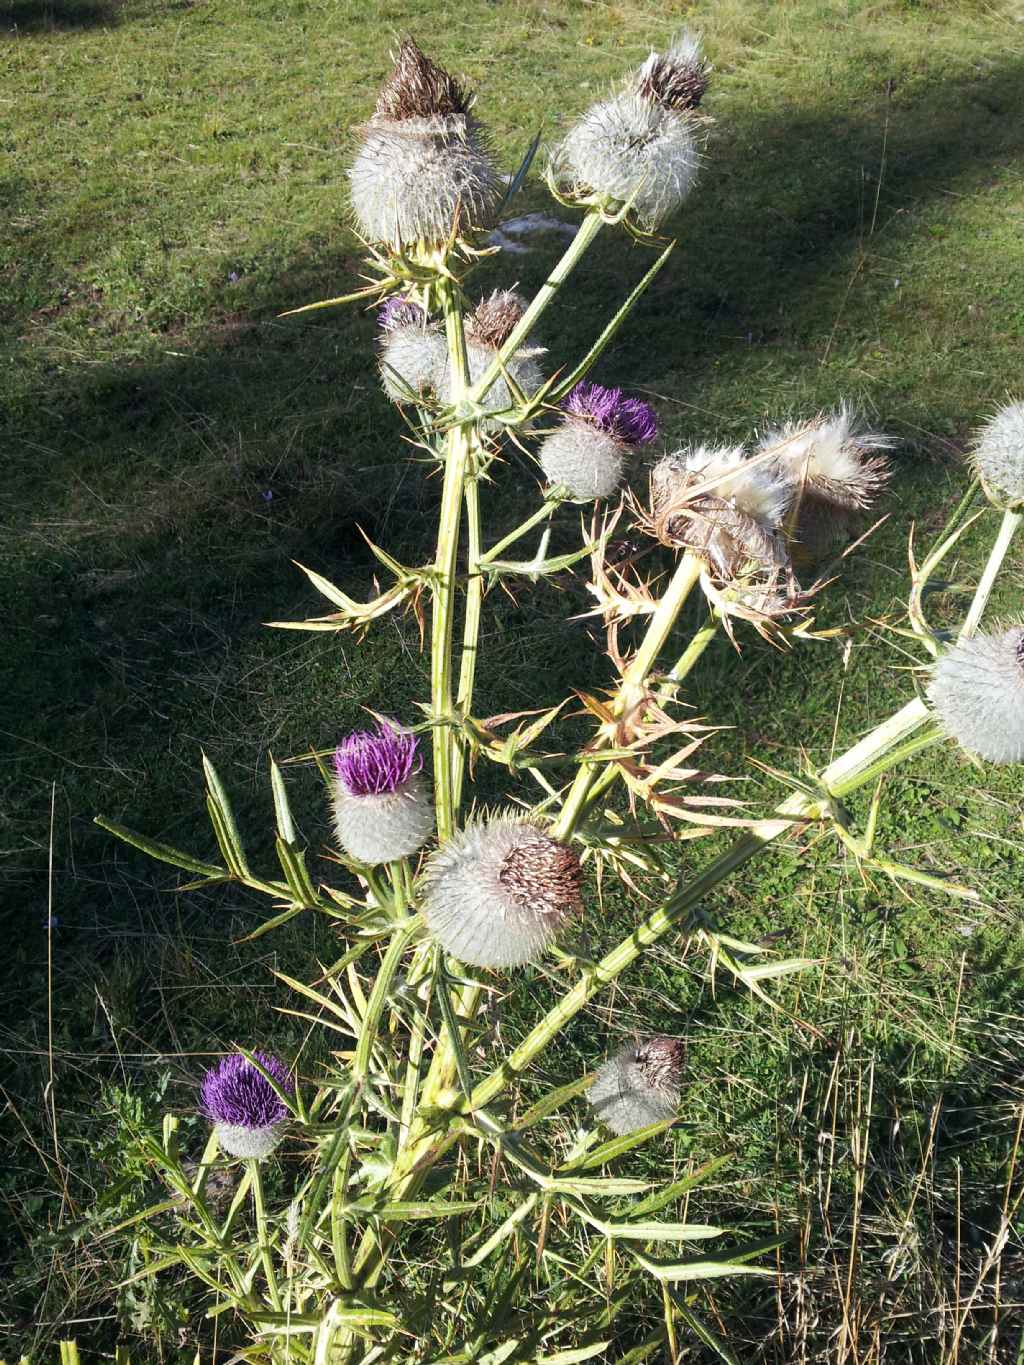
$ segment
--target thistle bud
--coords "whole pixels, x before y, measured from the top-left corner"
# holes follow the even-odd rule
[[[501,182],[490,160],[479,123],[469,114],[472,98],[451,75],[431,61],[410,38],[401,43],[394,69],[379,92],[374,114],[365,130],[362,144],[350,172],[352,204],[361,234],[371,242],[383,244],[397,251],[420,244],[429,249],[442,247],[452,236],[488,224],[501,191]]]
[[[288,1114],[287,1106],[259,1069],[242,1055],[232,1055],[224,1059],[205,1074],[201,1091],[203,1114],[212,1121],[221,1148],[232,1156],[261,1159],[269,1155],[279,1143]],[[294,1094],[294,1086],[283,1063],[277,1057],[255,1051],[254,1056],[285,1093]]]
[[[577,853],[533,824],[509,815],[472,823],[456,833],[429,858],[425,874],[422,912],[433,935],[450,955],[475,967],[513,967],[535,959],[554,937],[566,917],[581,907],[581,868]]]
[[[991,762],[1004,764],[1024,762],[1024,626],[1016,626],[999,633],[960,640],[936,661],[928,691],[936,713],[947,732],[965,749]]]
[[[437,393],[444,381],[448,354],[445,338],[437,325],[430,323],[424,311],[415,304],[393,296],[379,310],[377,319],[382,333],[380,364],[382,384],[389,397],[396,403],[412,401],[411,394],[427,397]]]
[[[716,575],[728,582],[752,566],[771,572],[785,567],[788,558],[780,530],[792,493],[792,486],[764,466],[751,465],[741,448],[696,446],[664,456],[653,468],[651,477],[652,497],[651,530],[663,544],[686,548],[704,557]],[[714,479],[714,487],[704,493],[696,490]]]
[[[617,1134],[624,1135],[673,1117],[678,1107],[682,1069],[683,1045],[680,1040],[657,1035],[636,1046],[629,1046],[612,1057],[599,1068],[589,1090],[588,1097],[597,1117]]]
[[[631,199],[632,211],[640,226],[653,231],[680,206],[694,185],[700,161],[699,140],[701,121],[695,112],[708,84],[709,68],[700,56],[698,40],[686,34],[664,55],[652,53],[624,90],[590,107],[551,155],[551,174],[560,192],[575,202],[598,205],[612,212]]]
[[[621,390],[584,382],[576,385],[563,402],[564,416],[558,428],[547,437],[540,447],[539,456],[543,470],[550,483],[565,485],[574,498],[583,501],[611,496],[621,480],[626,452],[653,441],[658,433],[654,410],[643,400],[624,396]]]
[[[497,353],[525,312],[526,304],[520,295],[511,290],[496,291],[480,302],[465,320],[465,338],[469,384],[476,384],[491,366]],[[542,347],[520,346],[505,363],[505,370],[515,386],[528,395],[539,388],[544,379],[536,358],[546,353]],[[504,376],[499,374],[482,401],[486,412],[505,412],[515,404],[515,398]],[[440,391],[449,402],[452,397],[452,374],[446,349]],[[484,419],[480,422],[484,430],[496,431],[502,424]]]
[[[974,467],[990,494],[1006,506],[1014,507],[1024,503],[1024,402],[1013,402],[1004,406],[978,431],[972,454]]]
[[[335,752],[334,825],[339,845],[353,860],[370,865],[393,861],[413,854],[424,844],[434,827],[431,800],[420,777],[422,758],[418,755],[416,737],[381,721],[376,732],[367,731],[350,734]]]

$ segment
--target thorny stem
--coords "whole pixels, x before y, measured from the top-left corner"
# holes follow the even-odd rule
[[[479,488],[477,478],[469,477],[465,484],[465,503],[468,538],[468,577],[457,702],[457,708],[460,718],[469,713],[474,689],[483,596],[484,580],[479,568],[482,546]],[[461,800],[465,763],[465,747],[460,734],[455,746],[452,774],[452,805],[457,816]]]
[[[560,486],[548,491],[543,502],[534,513],[480,557],[478,565],[483,566],[500,557],[503,551],[520,539],[539,523],[550,517],[566,498],[565,490]]]
[[[1004,513],[999,532],[994,543],[973,600],[958,637],[965,640],[974,634],[986,607],[997,576],[1015,533],[1024,519],[1024,512],[1007,509]]]
[[[620,719],[643,702],[646,679],[667,639],[690,592],[699,580],[702,567],[700,558],[687,551],[681,557],[674,574],[653,615],[639,650],[625,670],[611,709],[616,719]],[[564,840],[570,837],[584,811],[591,789],[597,779],[596,764],[583,764],[577,773],[558,819],[552,829],[553,837]]]
[[[282,1302],[276,1276],[272,1251],[269,1239],[258,1160],[250,1158],[247,1162],[250,1171],[254,1213],[256,1222],[259,1250],[267,1282],[270,1301],[275,1312],[282,1312]]]
[[[410,940],[420,927],[419,918],[414,916],[405,921],[393,934],[379,967],[368,999],[352,1067],[352,1078],[358,1084],[365,1082],[369,1072],[372,1050],[376,1041],[379,1022],[397,970]]]

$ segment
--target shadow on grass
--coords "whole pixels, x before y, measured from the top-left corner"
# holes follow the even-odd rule
[[[128,17],[126,0],[12,0],[8,0],[0,13],[0,27],[18,33],[46,33],[114,27]]]

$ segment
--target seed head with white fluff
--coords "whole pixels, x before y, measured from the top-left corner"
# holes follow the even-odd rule
[[[764,465],[752,464],[740,447],[712,447],[701,445],[682,449],[660,459],[651,471],[652,527],[657,538],[667,545],[687,548],[704,557],[716,574],[728,581],[751,563],[770,571],[784,567],[788,559],[780,530],[793,493],[792,485]],[[714,481],[712,489],[701,492],[703,486]]]
[[[1024,503],[1024,402],[1012,402],[1001,407],[989,421],[978,431],[972,453],[972,460],[976,471],[991,492],[1002,502],[1011,507]]]
[[[694,185],[699,167],[701,121],[694,113],[707,87],[709,68],[700,56],[699,41],[686,33],[666,54],[652,53],[623,90],[589,108],[552,153],[550,171],[559,191],[578,203],[596,203],[612,212],[632,198],[632,212],[641,227],[653,231],[680,206]]]
[[[597,1117],[617,1134],[624,1135],[674,1117],[679,1103],[683,1045],[679,1040],[657,1035],[637,1045],[626,1047],[603,1064],[597,1072],[588,1092],[588,1097]]]
[[[500,968],[516,966],[536,959],[554,938],[566,917],[578,911],[581,904],[581,869],[576,850],[551,838],[538,826],[511,814],[469,823],[431,855],[424,874],[422,912],[432,934],[450,955],[473,966]]]
[[[335,754],[334,825],[339,845],[355,861],[370,865],[393,861],[414,854],[428,839],[433,829],[433,811],[430,797],[421,778],[422,758],[418,755],[416,737],[381,720],[376,730],[351,733],[338,747]]]
[[[964,749],[996,764],[1024,763],[1024,626],[1018,625],[1004,631],[961,640],[938,659],[934,667],[928,693],[937,715],[946,730]]]
[[[359,151],[349,172],[352,203],[359,230],[370,241],[398,250],[421,243],[429,249],[443,246],[453,234],[487,225],[500,196],[501,181],[491,161],[481,127],[469,112],[472,99],[453,77],[426,57],[413,40],[405,39],[397,52],[394,69],[380,90],[374,114],[365,128]]]
[[[572,389],[562,404],[564,415],[558,427],[546,437],[539,450],[539,459],[549,483],[565,485],[574,499],[586,501],[610,496],[621,482],[626,453],[654,440],[657,435],[657,422],[653,409],[643,400],[624,395],[620,389],[610,389],[594,383],[581,382]]]

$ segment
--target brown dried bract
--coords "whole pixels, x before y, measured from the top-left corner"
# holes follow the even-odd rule
[[[635,1061],[648,1085],[655,1089],[673,1093],[677,1088],[682,1069],[684,1053],[684,1045],[682,1040],[659,1036],[640,1044],[635,1053]]]
[[[526,837],[505,856],[499,875],[500,882],[512,896],[524,906],[542,915],[563,916],[567,911],[578,911],[582,904],[582,871],[579,857],[571,847],[562,844],[538,830]]]
[[[375,117],[395,121],[433,116],[462,115],[467,114],[473,98],[453,76],[428,58],[412,38],[407,38],[402,42],[392,71],[380,88],[375,108]]]
[[[692,110],[698,107],[709,85],[710,71],[705,63],[676,63],[667,57],[653,56],[642,68],[636,91],[642,98],[676,112]]]

